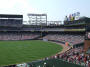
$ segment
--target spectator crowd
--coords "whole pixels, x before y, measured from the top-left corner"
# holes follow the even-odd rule
[[[84,36],[82,35],[76,35],[64,34],[50,34],[44,37],[44,39],[50,40],[54,40],[64,42],[68,42],[72,45],[78,44],[79,43],[84,42]]]
[[[12,33],[4,32],[2,33],[0,33],[0,40],[22,40],[33,39],[40,36],[39,34],[26,33],[20,33],[16,32]]]
[[[90,54],[85,54],[83,50],[83,47],[80,47],[76,48],[72,48],[67,51],[63,53],[57,54],[56,55],[51,57],[52,58],[56,58],[61,59],[68,62],[81,65],[81,66],[90,67]]]

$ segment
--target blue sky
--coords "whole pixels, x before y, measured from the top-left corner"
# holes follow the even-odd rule
[[[24,20],[27,21],[28,19],[27,14],[30,13],[42,13],[40,14],[45,13],[47,13],[48,17],[48,20],[53,20],[58,21],[59,20],[63,21],[65,16],[76,12],[80,12],[81,17],[82,16],[85,16],[90,17],[90,7],[89,3],[90,5],[90,0],[0,0],[0,13],[3,14],[23,14],[24,16]]]

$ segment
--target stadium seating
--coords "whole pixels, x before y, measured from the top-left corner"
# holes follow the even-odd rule
[[[46,36],[45,35],[44,39],[53,40],[65,42],[69,42],[72,46],[73,45],[84,42],[84,36],[82,35],[76,35],[64,34],[50,34]]]
[[[54,58],[62,59],[62,60],[76,64],[78,64],[82,66],[89,67],[90,65],[90,55],[85,55],[84,50],[83,52],[83,47],[80,47],[76,48],[72,48],[69,50],[63,53],[55,55]]]
[[[0,40],[22,40],[33,39],[40,36],[39,34],[26,33],[22,33],[14,32],[13,33],[3,32],[1,33],[0,31]]]

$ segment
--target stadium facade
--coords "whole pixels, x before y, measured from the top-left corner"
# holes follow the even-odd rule
[[[78,20],[70,21],[64,21],[64,24],[62,25],[58,24],[60,25],[56,25],[55,23],[51,25],[47,25],[47,15],[45,14],[28,14],[29,18],[30,18],[29,21],[35,23],[33,26],[33,24],[29,25],[24,25],[23,22],[23,15],[14,15],[4,14],[0,14],[0,33],[1,35],[0,40],[5,40],[5,36],[3,35],[7,34],[6,39],[6,41],[7,39],[8,41],[7,36],[9,39],[8,34],[12,34],[12,36],[16,34],[16,36],[18,36],[21,38],[17,39],[14,40],[24,40],[22,38],[24,32],[24,36],[27,32],[29,34],[34,33],[39,35],[35,38],[37,38],[42,37],[42,39],[45,35],[53,33],[54,34],[58,33],[58,34],[62,33],[61,34],[65,33],[63,34],[75,34],[75,35],[77,34],[82,35],[84,36],[87,30],[89,30],[89,27],[88,22],[90,21],[89,18],[85,17]],[[86,36],[85,39],[87,39]],[[44,21],[43,19],[44,17]],[[38,20],[38,24],[37,22]],[[58,20],[57,22],[59,22]],[[13,40],[15,39],[11,39]],[[88,26],[88,29],[87,28]]]

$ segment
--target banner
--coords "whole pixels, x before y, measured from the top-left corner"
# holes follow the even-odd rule
[[[79,20],[80,16],[80,12],[75,12],[77,13],[69,14],[69,16],[66,16],[64,20],[65,21],[70,21]]]

